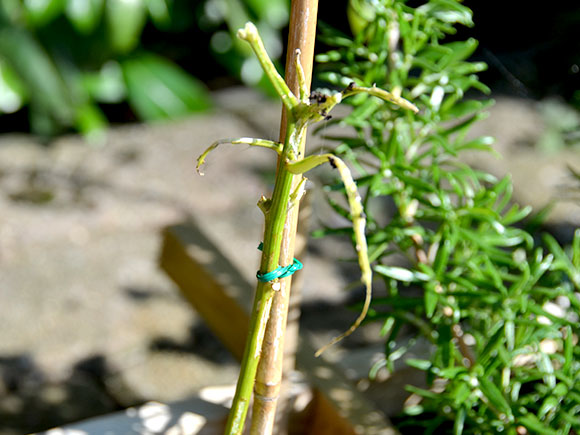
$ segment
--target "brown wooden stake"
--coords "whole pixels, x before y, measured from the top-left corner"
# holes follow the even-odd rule
[[[286,337],[286,342],[291,346],[284,346],[291,285],[291,277],[280,280],[281,287],[274,297],[265,335],[254,390],[254,399],[251,434],[269,434],[273,433],[277,405],[281,390],[283,373],[287,373],[294,369],[294,356],[298,338],[297,328],[293,327],[291,331],[292,336]],[[285,74],[286,82],[294,94],[298,95],[299,89],[294,60],[296,50],[300,49],[301,53],[300,57],[308,88],[310,88],[312,74],[318,5],[318,0],[292,0]],[[286,219],[279,263],[284,266],[292,263],[294,257],[299,205],[295,204],[288,212]],[[280,141],[285,141],[287,112],[283,108],[280,132]],[[286,423],[283,418],[277,425],[276,434],[286,433]],[[297,304],[293,297],[293,305]]]

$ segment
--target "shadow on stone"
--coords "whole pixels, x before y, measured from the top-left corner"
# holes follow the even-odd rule
[[[50,379],[38,366],[30,355],[26,354],[0,356],[0,434],[8,435],[37,432],[68,423],[124,409],[127,404],[120,404],[108,390],[105,380],[110,374],[105,358],[98,355],[81,360],[72,368],[69,377],[61,380]]]
[[[196,323],[190,326],[188,335],[183,341],[178,341],[168,337],[160,336],[153,338],[150,343],[149,349],[154,352],[173,352],[194,354],[214,363],[221,364],[231,364],[236,362],[232,355],[222,344],[209,328],[203,323]]]
[[[167,299],[167,294],[161,290],[151,287],[136,287],[131,286],[121,289],[127,297],[136,303],[143,303],[151,301],[155,299]]]

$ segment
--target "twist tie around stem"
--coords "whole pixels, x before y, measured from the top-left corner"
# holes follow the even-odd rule
[[[287,266],[279,266],[274,270],[270,272],[265,273],[257,272],[256,276],[259,281],[265,283],[273,281],[280,278],[285,278],[292,275],[297,271],[303,269],[303,264],[298,260],[294,257],[293,263]],[[263,249],[263,242],[258,247],[259,251]]]

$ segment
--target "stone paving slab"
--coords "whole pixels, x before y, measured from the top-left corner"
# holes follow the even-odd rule
[[[195,334],[199,319],[156,265],[162,228],[192,215],[227,249],[240,255],[235,257],[250,277],[259,256],[255,248],[261,225],[260,211],[252,204],[268,186],[255,171],[274,157],[259,153],[242,152],[235,160],[231,148],[213,157],[207,167],[215,176],[199,177],[194,170],[195,157],[216,138],[258,134],[244,121],[226,112],[210,114],[168,124],[152,126],[135,125],[113,129],[104,147],[93,148],[75,137],[62,138],[47,148],[26,137],[6,136],[0,139],[0,206],[3,211],[0,221],[0,370],[7,371],[13,360],[33,367],[35,389],[47,383],[55,385],[71,376],[80,361],[102,357],[99,375],[121,387],[119,408],[145,399],[174,400],[183,398],[205,385],[234,382],[238,370],[234,360],[209,339],[209,348],[214,347],[214,360],[203,355],[204,338],[209,332]],[[30,405],[26,391],[32,381],[18,378],[15,385],[3,385],[0,391],[0,414],[15,414]]]
[[[238,365],[202,324],[165,275],[156,267],[162,228],[192,216],[249,281],[253,280],[259,257],[257,246],[262,232],[262,214],[255,205],[261,194],[270,191],[276,154],[246,147],[240,152],[226,145],[209,158],[205,178],[195,174],[195,158],[214,140],[225,137],[254,136],[276,139],[280,109],[276,103],[266,102],[252,91],[237,90],[215,96],[221,111],[180,121],[156,125],[135,125],[112,128],[103,147],[91,147],[76,136],[61,137],[47,148],[26,135],[4,135],[0,140],[0,298],[0,434],[42,429],[42,419],[51,426],[89,416],[87,408],[98,414],[149,400],[181,400],[204,386],[234,383]],[[331,302],[344,300],[344,282],[332,264],[315,257],[305,272],[308,282],[324,282],[324,290],[307,293],[307,301],[327,293]],[[346,327],[353,313],[343,309],[344,319],[337,328]],[[95,391],[106,396],[99,407],[93,406]],[[258,129],[251,119],[263,120],[268,127]]]
[[[42,423],[34,416],[18,419],[40,408],[57,419],[70,421],[87,416],[76,406],[84,402],[101,413],[149,400],[181,400],[202,386],[232,383],[237,375],[237,364],[210,335],[156,263],[163,227],[192,217],[249,281],[253,280],[258,261],[257,243],[261,238],[262,216],[255,204],[260,195],[272,189],[274,153],[245,147],[240,152],[227,145],[210,156],[202,178],[194,171],[194,160],[209,143],[223,137],[251,136],[277,139],[280,107],[243,88],[216,94],[216,112],[166,124],[113,127],[104,146],[92,148],[76,136],[62,137],[46,148],[25,134],[0,136],[0,364],[0,434],[22,433],[22,429],[39,430]],[[516,197],[540,207],[556,196],[566,179],[565,164],[580,168],[577,150],[551,156],[539,155],[531,148],[522,146],[522,137],[528,142],[541,132],[543,125],[536,109],[526,101],[499,99],[488,120],[477,124],[478,133],[499,135],[497,148],[509,157],[500,160],[477,158],[476,163],[499,175],[515,168]],[[305,310],[302,323],[316,333],[315,342],[322,344],[349,325],[355,315],[344,308],[334,308],[349,296],[340,290],[357,275],[356,267],[335,261],[349,256],[349,245],[339,241],[314,241],[304,272]],[[580,225],[580,209],[577,204],[558,204],[556,221],[568,229]],[[347,366],[357,357],[337,349],[335,356]],[[367,365],[380,354],[381,345],[364,351]],[[369,366],[359,362],[350,374],[355,378],[363,376]],[[324,205],[316,205],[314,221],[330,216]],[[361,338],[377,337],[375,324],[360,334]],[[96,408],[94,390],[107,395]],[[321,191],[313,189],[316,203]],[[317,138],[310,147],[321,144]]]

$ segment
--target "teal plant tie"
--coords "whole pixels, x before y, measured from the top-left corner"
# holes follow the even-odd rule
[[[303,269],[303,264],[298,260],[294,257],[293,263],[287,266],[279,266],[274,270],[270,272],[265,273],[257,272],[256,276],[259,281],[265,283],[273,281],[280,278],[285,278],[292,275],[297,271]],[[263,242],[258,247],[259,251],[263,249]]]

